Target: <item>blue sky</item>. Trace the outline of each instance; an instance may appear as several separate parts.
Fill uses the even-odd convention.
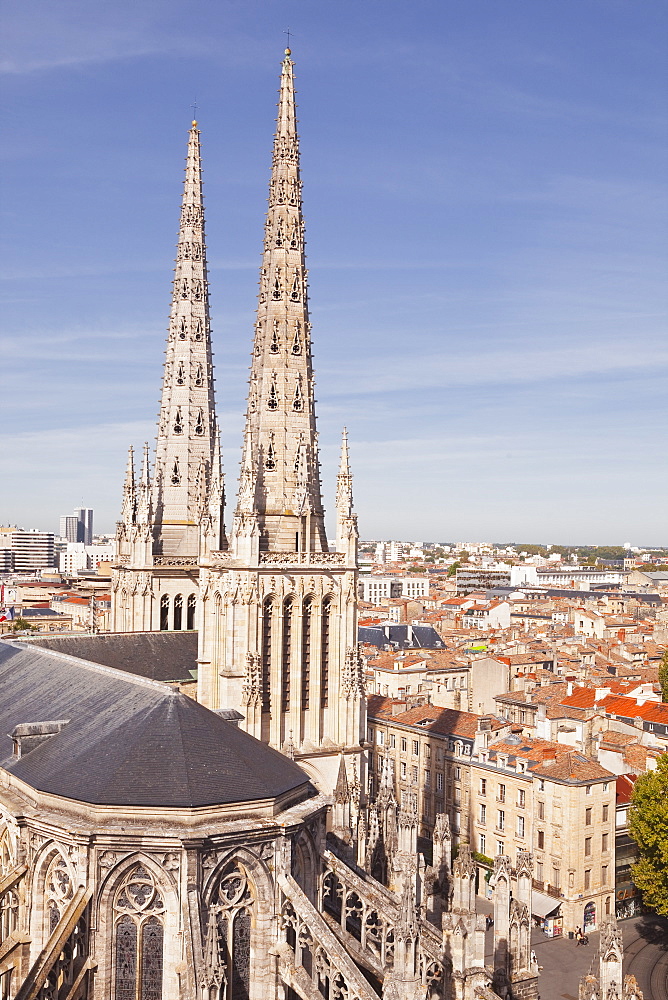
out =
[[[92,3],[88,0],[11,0],[5,6],[1,63],[5,144],[2,153],[2,429],[0,522],[56,529],[58,515],[81,503],[96,508],[98,530],[111,530],[117,516],[127,446],[154,437],[187,130],[196,100],[202,138],[218,405],[229,494],[237,475],[279,68],[288,25],[296,64],[325,503],[330,511],[341,426],[348,425],[362,537],[668,544],[666,456],[666,39],[668,8],[662,0],[344,0],[328,4],[299,0]]]

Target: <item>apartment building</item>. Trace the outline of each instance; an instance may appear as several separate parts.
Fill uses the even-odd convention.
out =
[[[480,888],[483,892],[493,858],[501,853],[514,859],[520,849],[534,853],[534,915],[548,934],[556,936],[584,927],[591,930],[615,910],[615,776],[590,758],[558,743],[527,737],[521,726],[489,716],[423,705],[407,709],[404,703],[388,698],[370,697],[368,705],[369,777],[371,795],[375,793],[386,754],[393,760],[398,800],[410,785],[417,789],[421,836],[429,840],[437,812],[446,812],[456,839],[468,842],[477,853],[481,869]]]
[[[387,600],[395,598],[407,598],[412,599],[429,596],[429,578],[409,576],[403,577],[395,577],[375,575],[361,576],[358,583],[358,595],[361,600],[374,604],[380,604]]]
[[[555,936],[581,928],[594,929],[605,915],[614,914],[615,844],[615,776],[589,757],[556,743],[527,737],[523,733],[512,731],[490,742],[471,759],[471,823],[472,845],[479,853],[491,857],[501,853],[514,858],[518,849],[532,851],[534,858],[534,916],[542,918],[547,932]]]

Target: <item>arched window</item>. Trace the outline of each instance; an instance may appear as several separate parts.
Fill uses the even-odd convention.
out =
[[[183,599],[181,594],[178,594],[174,599],[174,607],[173,630],[181,630],[182,626]]]
[[[196,594],[190,594],[187,601],[187,606],[186,629],[189,630],[195,630],[196,598]]]
[[[74,891],[68,867],[62,855],[56,853],[49,863],[46,872],[44,883],[44,891],[45,911],[47,923],[47,937],[54,931],[73,896]]]
[[[9,890],[0,897],[0,944],[16,928],[18,917],[18,898],[15,892]],[[12,840],[9,832],[6,827],[0,835],[0,878],[8,874],[15,865],[15,857]]]
[[[160,603],[160,630],[168,630],[169,626],[169,596],[163,593]]]
[[[210,905],[209,933],[217,935],[215,942],[207,941],[207,955],[218,955],[218,963],[226,966],[227,982],[226,1000],[249,1000],[251,974],[250,969],[251,912],[254,905],[254,895],[246,871],[240,863],[234,862],[226,867],[214,891]]]
[[[17,895],[14,891],[8,890],[0,898],[0,944],[16,929],[18,919],[18,914],[19,904]]]
[[[136,864],[126,875],[117,892],[114,907],[114,1000],[162,1000],[163,970],[164,905],[153,875],[143,864]]]
[[[291,599],[287,599],[284,604],[283,617],[282,673],[281,682],[281,711],[285,712],[289,711],[290,705],[290,681],[292,642],[292,616],[293,604]]]
[[[9,831],[6,827],[0,834],[0,877],[5,875],[14,867],[14,853],[12,841]]]
[[[321,708],[325,708],[328,706],[329,684],[330,651],[331,637],[331,625],[332,605],[331,598],[327,598],[323,603],[322,611],[321,630],[320,697]]]
[[[309,708],[310,688],[311,648],[312,624],[312,612],[313,608],[311,600],[308,599],[304,602],[302,614],[302,640],[301,673],[301,706],[304,710]]]
[[[264,603],[263,608],[262,631],[262,712],[268,712],[271,710],[271,667],[272,635],[273,603],[270,597]]]

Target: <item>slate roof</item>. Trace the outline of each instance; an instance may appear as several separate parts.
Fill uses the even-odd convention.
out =
[[[44,648],[57,651],[151,679],[165,682],[192,681],[197,672],[197,631],[165,631],[159,632],[106,634],[94,636],[75,635],[63,636],[51,636],[43,635],[27,641]]]
[[[29,644],[0,641],[0,766],[38,790],[85,802],[108,805],[188,808],[269,799],[301,786],[308,795],[308,777],[294,762],[169,686]],[[19,759],[12,756],[12,740],[7,736],[17,725],[55,720],[70,720],[58,733]]]
[[[386,645],[391,645],[401,649],[410,648],[425,649],[444,648],[444,642],[433,627],[402,624],[388,624],[384,626],[370,626],[358,628],[358,641],[376,646],[381,649]],[[409,637],[409,628],[412,630]]]

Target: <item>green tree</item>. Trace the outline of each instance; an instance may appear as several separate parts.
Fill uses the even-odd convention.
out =
[[[35,626],[30,623],[26,618],[19,617],[15,619],[11,627],[11,631],[17,632],[22,631],[32,631],[37,630]]]
[[[448,578],[455,576],[457,570],[461,564],[457,561],[450,566],[447,573]]]
[[[668,648],[664,653],[658,669],[658,680],[661,687],[662,695],[662,702],[668,702]]]
[[[668,916],[668,754],[663,754],[658,761],[656,769],[639,776],[634,786],[629,822],[629,833],[638,846],[640,859],[632,868],[633,880],[642,893],[645,904],[662,916]]]

